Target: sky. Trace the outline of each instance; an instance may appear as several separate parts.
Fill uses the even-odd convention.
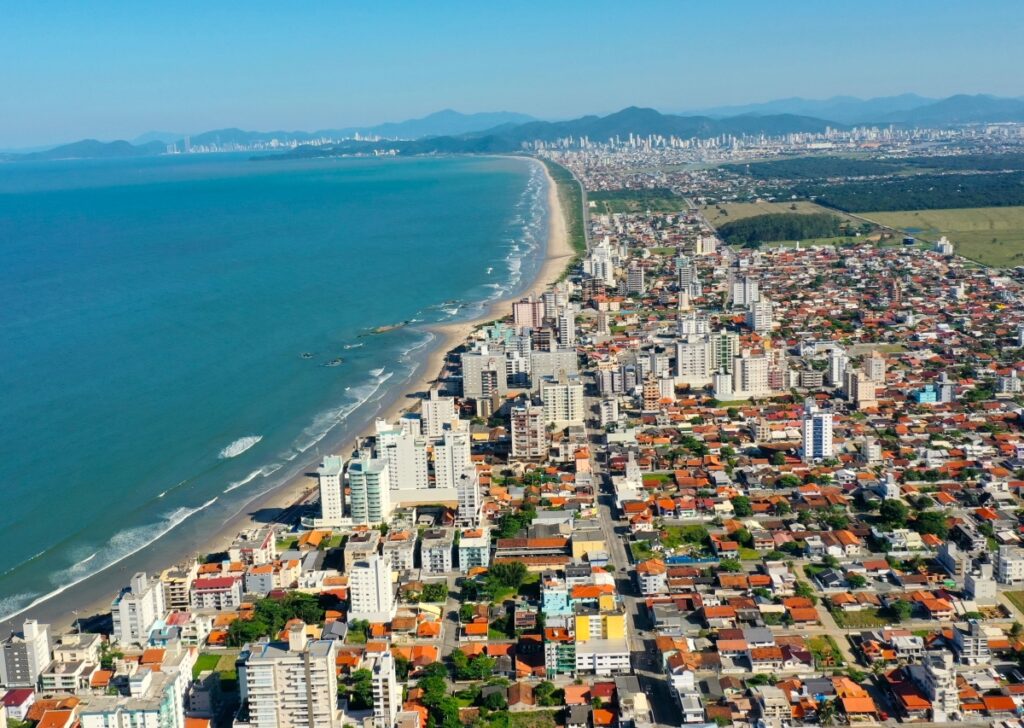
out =
[[[451,107],[462,112],[512,110],[547,119],[611,112],[633,104],[669,112],[790,97],[823,98],[840,94],[867,97],[911,92],[938,97],[961,92],[1024,96],[1023,3],[1018,0],[899,0],[843,2],[800,0],[535,1],[307,2],[208,0],[167,3],[0,0],[0,150],[54,144],[83,138],[128,139],[152,130],[192,134],[215,128],[316,130],[403,120]]]

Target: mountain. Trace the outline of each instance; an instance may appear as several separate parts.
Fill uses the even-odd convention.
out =
[[[140,135],[130,141],[135,145],[141,145],[156,141],[163,143],[165,145],[173,144],[184,138],[185,134],[171,132],[157,131],[151,131]]]
[[[123,140],[108,142],[103,142],[92,139],[88,139],[52,148],[48,150],[16,155],[9,155],[10,159],[31,160],[89,159],[117,158],[150,156],[166,152],[166,146],[161,142],[155,141],[140,145],[135,145]]]
[[[487,112],[464,114],[450,109],[446,109],[417,119],[386,123],[374,126],[347,130],[365,135],[371,135],[397,139],[417,139],[433,136],[454,136],[483,131],[506,125],[519,125],[534,121],[534,117],[514,112]]]
[[[821,100],[793,97],[752,104],[716,107],[697,110],[693,113],[699,113],[716,118],[731,117],[742,115],[765,115],[792,114],[815,117],[848,124],[876,120],[890,114],[909,110],[928,105],[937,100],[909,93],[899,95],[862,99],[851,96],[836,96]]]
[[[1024,99],[998,97],[986,94],[972,95],[961,94],[952,96],[917,108],[891,113],[880,117],[875,121],[916,125],[935,125],[939,126],[971,123],[1024,122]]]

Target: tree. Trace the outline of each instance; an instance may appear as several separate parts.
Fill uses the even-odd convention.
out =
[[[486,697],[483,702],[483,706],[492,711],[501,711],[506,709],[508,705],[506,697],[500,692],[493,692]]]
[[[517,589],[523,582],[527,574],[527,567],[522,562],[516,561],[493,564],[489,569],[488,576],[493,579],[502,586],[510,588]]]
[[[925,511],[918,513],[914,523],[914,527],[916,531],[922,534],[933,534],[942,539],[946,538],[949,532],[949,528],[945,514],[940,511]]]
[[[733,507],[734,513],[737,517],[747,517],[753,515],[753,509],[751,505],[750,500],[747,496],[734,496],[730,501]]]
[[[349,703],[352,708],[356,710],[365,710],[373,708],[373,679],[371,671],[367,669],[361,669],[353,672],[350,680],[349,691]]]
[[[795,584],[794,591],[795,595],[801,597],[809,599],[814,604],[816,604],[818,599],[812,587],[806,581],[797,581]]]
[[[859,589],[864,587],[867,583],[866,577],[860,574],[852,573],[846,575],[846,580],[851,588]]]
[[[772,464],[776,466],[780,466],[784,465],[786,461],[786,457],[784,453],[780,451],[776,451],[772,456]]]
[[[719,570],[727,572],[740,572],[742,569],[742,565],[740,561],[736,559],[724,559],[719,562]]]
[[[752,548],[754,543],[753,538],[748,529],[744,528],[741,528],[733,533],[733,539],[743,547],[748,548]]]
[[[906,505],[899,500],[891,499],[887,499],[880,505],[879,514],[881,521],[892,528],[901,528],[906,525],[908,514],[908,509]]]
[[[549,681],[543,681],[534,688],[534,696],[538,704],[542,706],[553,706],[562,704],[563,694],[563,690],[557,689],[554,684]]]
[[[398,680],[403,682],[407,680],[408,678],[411,667],[411,661],[402,656],[397,654],[394,656],[395,662],[396,676]]]
[[[829,726],[834,725],[836,718],[836,698],[825,702],[821,705],[818,711],[817,716],[819,724],[823,726]]]
[[[895,601],[891,604],[891,608],[894,615],[902,622],[906,621],[911,617],[913,610],[913,605],[907,600],[900,599]]]
[[[425,584],[420,595],[420,601],[431,602],[441,602],[446,600],[448,595],[448,588],[446,582],[439,582]]]

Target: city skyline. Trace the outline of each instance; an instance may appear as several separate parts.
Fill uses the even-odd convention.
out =
[[[608,113],[630,105],[647,106],[669,113],[789,97],[882,96],[911,92],[933,97],[972,92],[1016,97],[1024,93],[1011,70],[1024,62],[1024,52],[1012,37],[1021,8],[1006,1],[936,7],[913,3],[894,7],[871,1],[852,8],[821,8],[796,1],[767,9],[740,1],[709,7],[650,2],[641,13],[615,13],[611,5],[499,8],[452,4],[444,15],[408,3],[377,11],[364,8],[315,8],[296,12],[262,3],[244,8],[193,6],[137,11],[112,2],[75,10],[56,2],[7,7],[0,35],[0,62],[13,71],[0,82],[0,92],[17,113],[0,120],[0,149],[60,144],[82,138],[131,139],[152,130],[188,134],[227,126],[263,130],[311,130],[360,126],[420,117],[448,107],[465,112],[514,111],[549,120]]]

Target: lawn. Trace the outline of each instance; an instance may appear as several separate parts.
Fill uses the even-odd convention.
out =
[[[594,203],[594,211],[599,214],[625,213],[629,214],[642,213],[648,211],[658,213],[678,212],[689,209],[686,199],[666,189],[625,189],[621,190],[602,190],[588,193],[588,201]]]
[[[996,266],[1012,266],[1024,264],[1024,206],[966,208],[887,212],[865,212],[863,217],[931,241],[945,234],[954,244],[957,254],[985,265]]]
[[[864,609],[860,611],[846,612],[837,609],[830,611],[838,626],[845,628],[870,628],[886,626],[896,622],[888,617],[880,609]]]
[[[1020,611],[1024,613],[1024,591],[1014,591],[1010,592],[1004,592],[1005,597]]]
[[[201,653],[197,658],[196,662],[193,668],[193,679],[196,679],[202,672],[210,670],[216,670],[222,655],[209,653]]]
[[[819,213],[836,214],[844,218],[842,213],[818,205],[807,201],[779,202],[769,202],[763,201],[748,203],[731,203],[711,204],[701,209],[705,217],[710,224],[716,227],[728,222],[764,214],[789,212],[802,214]],[[803,241],[802,244],[806,244],[810,241]]]
[[[758,551],[754,549],[748,548],[740,548],[740,560],[759,560],[762,558],[762,554]]]
[[[634,542],[630,543],[630,549],[634,559],[637,561],[643,561],[654,557],[654,553],[646,542],[640,541],[642,542]]]
[[[517,713],[505,711],[492,714],[486,724],[488,728],[557,728],[556,711],[532,711]]]
[[[830,636],[816,636],[808,639],[807,644],[815,659],[816,665],[820,667],[841,667],[845,664],[841,653],[834,639]]]

